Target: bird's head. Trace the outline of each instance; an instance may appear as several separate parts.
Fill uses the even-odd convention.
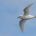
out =
[[[16,18],[21,18],[21,16],[20,16]]]
[[[18,18],[22,18],[22,16],[18,16],[20,17],[16,17]]]

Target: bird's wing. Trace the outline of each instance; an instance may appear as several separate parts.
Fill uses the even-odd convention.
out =
[[[26,20],[23,20],[23,19],[19,21],[19,26],[22,32],[23,32],[24,28],[24,25]]]
[[[22,11],[24,11],[24,15],[29,15],[29,11],[30,7],[34,4],[33,3],[29,5]]]

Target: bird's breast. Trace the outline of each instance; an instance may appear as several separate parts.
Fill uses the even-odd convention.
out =
[[[30,19],[34,17],[35,16],[29,15],[25,16],[23,16],[22,19]]]

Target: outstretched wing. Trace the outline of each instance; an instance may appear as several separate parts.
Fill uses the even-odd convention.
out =
[[[29,5],[24,9],[24,15],[29,15],[29,9],[33,4],[33,3]]]
[[[20,28],[23,33],[24,28],[25,20],[21,19],[23,20],[20,20],[19,25]]]

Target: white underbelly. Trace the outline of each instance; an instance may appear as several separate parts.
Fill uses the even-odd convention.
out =
[[[30,19],[34,17],[35,16],[30,15],[24,16],[23,20],[24,19]]]

